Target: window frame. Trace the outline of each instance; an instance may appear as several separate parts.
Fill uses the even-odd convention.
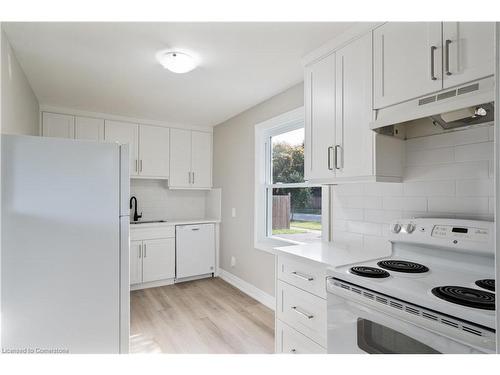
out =
[[[305,119],[304,106],[298,108],[282,114],[256,125],[255,128],[255,205],[254,236],[255,248],[274,253],[273,247],[290,245],[304,244],[304,243],[272,235],[272,191],[275,188],[287,188],[318,187],[322,187],[322,240],[329,240],[329,191],[328,187],[318,184],[313,184],[306,181],[301,183],[272,183],[272,137],[290,131],[296,130],[305,127]]]

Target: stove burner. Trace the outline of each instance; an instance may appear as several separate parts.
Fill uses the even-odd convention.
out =
[[[391,276],[388,272],[378,268],[373,267],[361,266],[350,267],[350,272],[356,275],[373,278],[385,278]]]
[[[422,273],[430,271],[426,266],[416,263],[402,260],[385,260],[377,263],[378,266],[385,269],[398,272],[407,273]]]
[[[483,280],[478,280],[474,283],[478,286],[482,288],[486,289],[490,291],[495,291],[495,280],[493,279],[481,279]]]
[[[495,310],[495,295],[492,293],[477,289],[457,286],[442,286],[440,287],[436,287],[432,289],[432,293],[437,297],[446,301],[469,307],[487,310]]]

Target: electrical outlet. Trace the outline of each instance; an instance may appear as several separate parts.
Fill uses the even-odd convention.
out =
[[[236,263],[236,258],[233,256],[231,256],[231,264],[230,262],[231,267],[235,267]]]
[[[232,213],[232,217],[236,217],[236,208],[233,207],[232,210],[232,211],[231,215]]]

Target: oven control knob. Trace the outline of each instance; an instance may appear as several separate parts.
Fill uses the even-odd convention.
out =
[[[404,228],[406,233],[411,234],[416,228],[414,224],[410,223],[408,224],[406,224]]]
[[[401,231],[401,225],[397,223],[393,225],[391,229],[392,232],[397,234],[398,233]]]

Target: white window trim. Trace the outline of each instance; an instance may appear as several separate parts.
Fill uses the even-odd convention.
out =
[[[255,201],[254,224],[254,244],[255,248],[275,254],[274,248],[282,246],[295,245],[304,243],[282,238],[268,236],[268,226],[273,224],[268,223],[267,210],[267,200],[266,191],[270,188],[307,187],[322,186],[308,183],[286,184],[274,184],[270,183],[271,179],[270,146],[269,141],[272,136],[280,134],[286,131],[290,131],[304,127],[305,120],[304,107],[300,107],[255,125]],[[322,209],[323,239],[328,240],[329,232],[328,219],[329,215],[327,209],[329,202],[329,189],[323,186],[322,195]]]

